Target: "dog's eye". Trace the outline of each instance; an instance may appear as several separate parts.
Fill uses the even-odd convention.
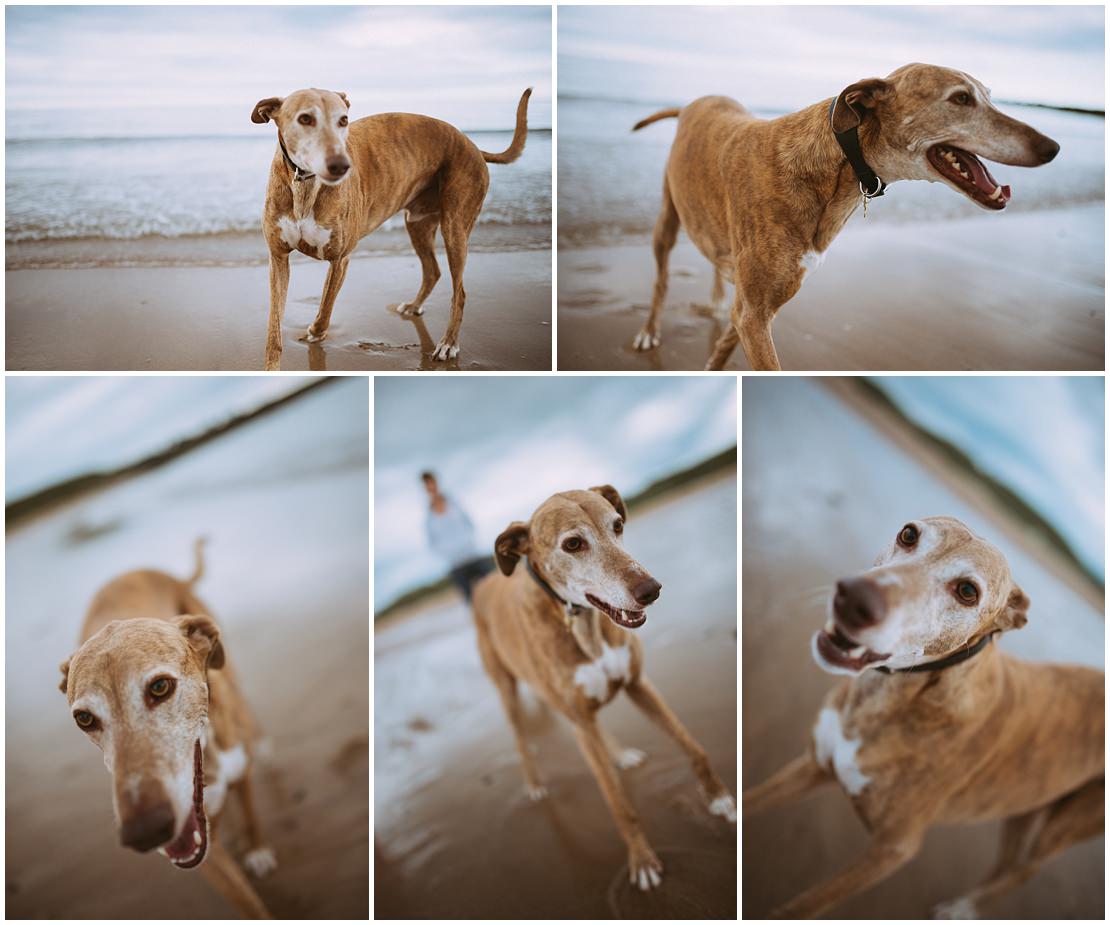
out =
[[[340,127],[346,127],[349,121],[347,116],[342,116],[338,123]]]
[[[973,100],[969,93],[962,91],[955,94],[949,98],[949,101],[962,106],[972,105]]]
[[[898,536],[898,544],[904,548],[912,548],[919,541],[919,530],[912,524],[908,524],[903,527]]]
[[[298,116],[298,122],[303,125],[307,126],[311,126],[315,124],[315,119],[310,115],[305,113]]]
[[[586,544],[584,540],[579,537],[573,536],[565,539],[562,543],[562,549],[568,553],[572,553],[580,551],[585,548]]]
[[[74,713],[74,718],[79,727],[83,729],[90,729],[96,724],[96,719],[94,715],[87,711],[81,710]]]
[[[615,534],[620,535],[623,533],[623,520],[619,519],[613,523],[613,529]]]
[[[955,592],[958,599],[963,603],[969,605],[973,605],[977,603],[979,598],[979,591],[975,584],[967,580],[960,580],[955,587]]]
[[[174,690],[174,683],[172,679],[166,678],[160,678],[153,681],[148,687],[148,692],[150,696],[156,699],[164,699]]]

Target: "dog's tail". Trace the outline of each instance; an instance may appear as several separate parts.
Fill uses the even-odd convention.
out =
[[[195,564],[193,573],[185,582],[190,588],[196,584],[203,576],[205,571],[204,552],[204,548],[207,541],[207,537],[202,535],[195,540],[194,547]]]
[[[668,118],[677,118],[681,112],[681,106],[673,108],[662,110],[640,121],[633,127],[632,131],[636,131],[649,125],[657,121]]]
[[[480,152],[487,163],[504,164],[512,163],[518,159],[524,150],[527,131],[527,106],[533,88],[528,88],[523,93],[517,108],[515,129],[511,144],[505,151],[498,153]]]

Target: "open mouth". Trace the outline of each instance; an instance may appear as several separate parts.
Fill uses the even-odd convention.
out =
[[[891,653],[877,653],[849,638],[830,617],[823,629],[816,634],[815,639],[816,648],[823,659],[831,665],[853,672],[860,672],[870,664],[887,660],[891,657]]]
[[[604,613],[612,620],[620,626],[631,629],[641,626],[646,620],[646,613],[642,610],[623,610],[613,607],[591,594],[586,594],[587,601],[594,607]]]
[[[194,792],[193,803],[189,815],[181,832],[175,839],[158,850],[167,856],[178,868],[187,869],[195,867],[202,862],[206,854],[208,843],[207,825],[203,802],[204,782],[203,761],[201,745],[199,740],[195,743],[194,758]]]
[[[928,149],[927,158],[935,170],[979,205],[992,210],[1003,210],[1011,197],[1010,186],[999,186],[980,159],[969,152],[947,145],[937,144]]]

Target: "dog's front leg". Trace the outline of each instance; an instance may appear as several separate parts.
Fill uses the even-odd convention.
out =
[[[812,754],[806,753],[786,765],[761,784],[744,791],[742,799],[744,814],[762,812],[784,804],[790,803],[821,785],[832,781],[830,773],[817,764]]]
[[[920,847],[922,834],[914,830],[887,837],[876,836],[863,854],[844,871],[813,887],[771,913],[771,918],[791,919],[814,918],[843,900],[862,891],[887,878],[916,855]]]
[[[312,344],[323,340],[326,335],[336,298],[345,279],[349,263],[349,256],[344,256],[334,261],[330,262],[324,288],[316,318],[307,330],[307,341]]]
[[[591,717],[575,723],[575,732],[581,749],[601,789],[622,838],[627,846],[629,875],[631,883],[646,891],[661,884],[662,864],[651,848],[641,829],[638,816],[623,791],[595,718]]]
[[[233,857],[228,853],[219,838],[211,837],[209,843],[207,857],[200,869],[220,894],[239,911],[242,917],[256,919],[268,919],[272,918],[268,910]]]
[[[271,251],[270,258],[270,306],[264,364],[264,369],[270,371],[279,369],[282,350],[282,324],[287,296],[289,276],[289,252],[282,253]]]

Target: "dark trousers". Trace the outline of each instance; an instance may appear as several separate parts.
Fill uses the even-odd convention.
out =
[[[463,563],[450,569],[451,580],[469,603],[471,599],[471,593],[472,587],[476,582],[494,569],[494,563],[491,557],[480,557]]]

